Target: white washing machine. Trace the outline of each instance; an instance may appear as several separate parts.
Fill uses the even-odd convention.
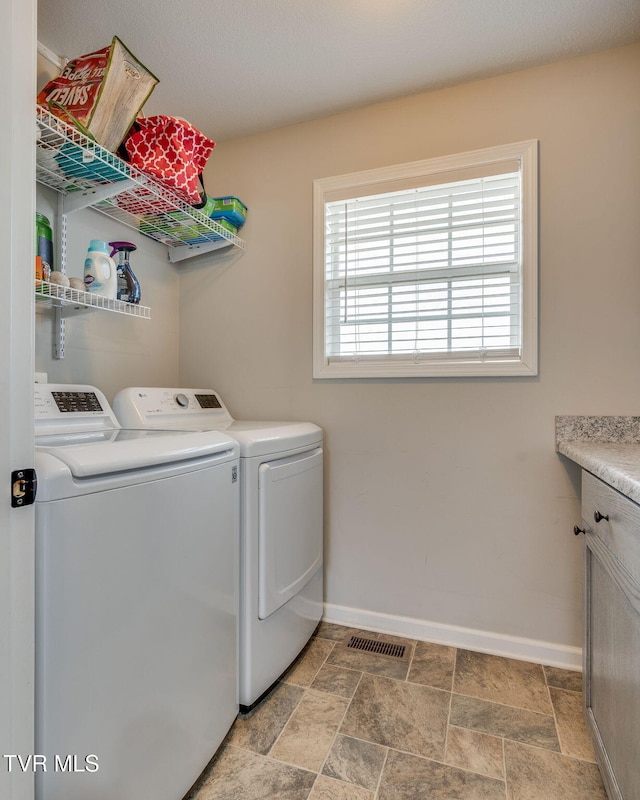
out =
[[[187,433],[122,430],[102,393],[91,386],[35,385],[36,473],[36,688],[35,753],[46,758],[46,771],[36,770],[36,800],[180,800],[198,778],[237,716],[239,453],[237,442],[223,433]]]
[[[129,427],[222,430],[240,443],[241,506],[240,515],[240,635],[239,694],[241,711],[248,711],[266,694],[307,643],[323,614],[323,437],[321,428],[310,422],[235,421],[218,394],[210,389],[135,388],[122,390],[114,400],[114,410],[122,425]]]

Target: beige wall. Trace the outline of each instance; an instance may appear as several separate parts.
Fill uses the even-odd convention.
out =
[[[218,388],[236,417],[311,419],[323,426],[326,434],[326,598],[331,604],[567,645],[580,645],[581,545],[570,530],[579,517],[577,470],[554,453],[554,414],[637,414],[640,401],[640,46],[636,45],[397,101],[221,144],[208,163],[207,179],[209,194],[236,194],[248,204],[247,253],[233,262],[206,260],[180,267],[180,382]],[[532,138],[540,140],[540,372],[538,378],[313,381],[311,358],[311,190],[316,178]]]

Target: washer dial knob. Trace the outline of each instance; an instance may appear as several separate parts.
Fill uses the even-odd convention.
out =
[[[180,393],[175,396],[175,400],[178,406],[182,408],[187,408],[189,405],[189,399],[184,393]]]

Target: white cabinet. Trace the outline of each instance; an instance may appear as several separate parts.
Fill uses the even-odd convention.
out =
[[[585,701],[586,722],[591,732],[599,765],[610,800],[637,800],[640,796],[640,574],[640,506],[584,470],[582,476],[582,515],[585,525],[585,605],[586,617],[584,651]]]

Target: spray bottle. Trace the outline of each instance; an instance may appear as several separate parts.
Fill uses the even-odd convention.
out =
[[[129,254],[137,249],[136,245],[130,242],[116,241],[108,243],[113,249],[110,255],[113,259],[118,252],[117,265],[117,299],[134,304],[139,304],[141,297],[140,285],[132,270],[129,261]]]

